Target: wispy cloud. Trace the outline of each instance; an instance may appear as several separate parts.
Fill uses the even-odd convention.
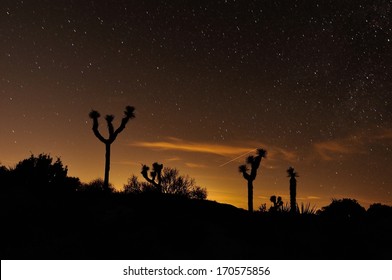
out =
[[[170,151],[168,150],[195,153],[199,153],[212,154],[227,158],[229,160],[220,165],[221,167],[233,162],[240,160],[250,154],[254,153],[258,147],[267,149],[267,159],[274,161],[284,161],[293,162],[297,160],[298,156],[296,152],[294,152],[273,146],[260,143],[250,142],[243,144],[221,145],[202,142],[189,141],[177,138],[168,137],[164,141],[150,142],[146,142],[144,141],[132,143],[129,145],[155,150]],[[173,160],[178,160],[178,157],[174,157]]]
[[[363,154],[367,151],[367,146],[392,140],[392,129],[379,129],[370,134],[364,134],[358,133],[359,136],[353,135],[348,136],[344,138],[314,143],[313,146],[315,152],[319,156],[324,160],[329,161],[334,160],[343,155],[348,155]]]
[[[392,140],[392,129],[384,129],[377,134],[372,137],[373,139],[378,140]]]
[[[193,163],[185,163],[186,166],[192,168],[206,168],[207,166],[208,165]]]
[[[173,158],[169,158],[164,161],[171,162],[175,161],[179,161],[182,159],[179,157],[171,157]]]
[[[344,140],[335,140],[327,141],[316,143],[314,144],[314,148],[316,152],[323,160],[327,160],[328,161],[333,160],[338,156],[343,155],[354,154],[358,152],[357,146],[349,144],[347,139],[342,139]]]
[[[248,147],[243,147],[227,145],[219,145],[206,143],[187,141],[181,139],[173,138],[168,138],[167,141],[151,142],[138,142],[130,144],[134,146],[147,148],[159,150],[173,150],[189,152],[200,153],[206,153],[229,157],[244,153],[256,148]]]
[[[307,196],[306,199],[309,200],[319,200],[322,198],[318,196]]]
[[[277,152],[279,156],[277,157],[282,158],[286,161],[293,162],[295,162],[298,158],[298,154],[296,152],[287,150],[280,148],[276,148],[276,154]]]

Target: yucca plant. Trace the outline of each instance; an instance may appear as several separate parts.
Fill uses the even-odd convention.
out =
[[[300,207],[298,207],[297,212],[301,214],[302,215],[311,215],[316,214],[317,209],[316,205],[311,206],[310,203],[305,204],[303,203],[302,202]]]
[[[246,164],[239,166],[239,171],[243,176],[246,181],[247,179],[248,195],[248,210],[249,212],[253,212],[253,182],[255,179],[257,175],[257,169],[260,167],[261,159],[266,157],[267,152],[263,149],[257,149],[257,155],[255,156],[249,156],[246,161]],[[246,165],[247,164],[251,165],[250,173],[248,173],[249,169]]]
[[[125,127],[129,120],[135,118],[134,112],[135,108],[131,106],[127,106],[124,112],[124,116],[119,127],[115,130],[113,125],[114,115],[106,115],[105,118],[107,125],[109,134],[109,138],[104,138],[99,131],[98,128],[99,125],[98,120],[100,117],[100,113],[94,110],[89,113],[89,117],[93,120],[93,124],[92,129],[94,134],[101,142],[105,144],[105,164],[104,181],[103,185],[104,191],[110,191],[109,184],[110,158],[111,156],[111,145],[116,139],[119,133],[123,131]]]

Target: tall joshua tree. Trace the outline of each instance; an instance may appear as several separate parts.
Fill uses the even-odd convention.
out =
[[[297,212],[296,195],[296,182],[297,184],[296,178],[298,175],[296,171],[295,171],[293,167],[290,167],[287,169],[288,177],[290,177],[290,212],[295,214]]]
[[[266,157],[267,152],[263,149],[257,149],[257,155],[255,156],[250,155],[245,162],[251,166],[250,173],[248,173],[249,170],[246,164],[239,166],[239,171],[247,181],[248,193],[248,208],[249,212],[253,212],[253,182],[255,179],[257,175],[257,169],[259,168],[261,161],[261,159]]]
[[[104,183],[104,187],[103,185],[105,191],[109,191],[109,177],[110,165],[111,145],[116,139],[119,133],[123,131],[125,127],[129,120],[135,118],[134,112],[135,108],[131,106],[126,106],[124,113],[124,116],[119,127],[115,130],[112,123],[114,119],[114,115],[106,115],[105,118],[107,125],[109,134],[108,138],[104,138],[101,134],[98,129],[98,124],[99,126],[98,120],[100,116],[100,113],[94,110],[89,113],[89,117],[93,120],[93,124],[92,129],[95,135],[99,140],[105,144],[106,153],[105,154],[105,164]]]
[[[149,168],[147,165],[144,165],[143,164],[141,173],[144,178],[158,190],[158,192],[162,192],[162,174],[163,164],[159,164],[156,162],[152,164],[152,170],[150,173],[151,179],[148,174]]]

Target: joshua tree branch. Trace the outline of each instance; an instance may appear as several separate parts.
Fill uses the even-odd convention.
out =
[[[98,129],[98,120],[99,119],[95,118],[93,120],[93,125],[92,129],[94,133],[95,136],[102,142],[106,144],[107,143],[107,139],[104,138],[100,133]]]
[[[129,120],[129,117],[124,117],[121,122],[120,126],[114,131],[113,136],[113,142],[116,139],[117,135],[125,129],[126,125]]]
[[[114,118],[114,116],[112,115],[107,115],[105,118],[107,122],[108,130],[109,134],[109,138],[111,138],[111,137],[114,133],[114,128],[112,122]]]
[[[155,186],[156,184],[157,183],[153,180],[149,178],[147,173],[141,173],[145,180],[151,184]]]
[[[153,165],[153,171],[151,172],[150,173],[151,178],[150,179],[148,175],[149,167],[145,165],[142,166],[142,170],[141,173],[142,175],[145,179],[148,182],[158,189],[158,191],[162,192],[162,188],[161,183],[162,179],[161,176],[161,172],[163,168],[163,165],[156,162]],[[157,182],[156,180],[157,178]]]
[[[250,179],[251,181],[251,176],[247,173],[246,172],[242,172],[242,174],[244,178],[245,179],[249,181]]]
[[[125,127],[129,120],[135,118],[135,116],[134,112],[135,108],[132,106],[128,106],[125,108],[124,115],[124,116],[122,120],[120,125],[113,134],[113,141],[114,141],[119,133],[123,131]]]

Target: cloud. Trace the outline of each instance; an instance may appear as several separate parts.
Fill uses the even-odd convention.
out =
[[[316,143],[314,144],[314,148],[317,154],[324,160],[330,161],[341,155],[354,154],[358,152],[358,148],[354,145],[349,144],[347,139],[343,139],[345,140],[335,140],[327,141]]]
[[[178,157],[171,157],[173,158],[169,158],[164,161],[168,161],[167,162],[179,161],[182,159]]]
[[[322,198],[318,196],[307,196],[306,199],[311,200],[319,200]]]
[[[377,134],[372,137],[372,139],[379,140],[392,140],[392,129],[385,129],[381,131],[379,131],[381,132]]]
[[[287,150],[280,148],[276,148],[276,152],[278,153],[280,158],[283,158],[283,160],[291,162],[295,162],[298,158],[298,154],[296,152]]]
[[[137,142],[130,145],[134,146],[153,149],[158,150],[173,150],[189,152],[200,153],[205,153],[218,155],[222,156],[229,157],[244,153],[256,148],[248,147],[242,147],[226,145],[220,145],[204,143],[188,141],[183,140],[175,138],[168,138],[168,141],[150,142]]]
[[[329,161],[334,160],[338,157],[343,155],[347,155],[364,154],[368,149],[366,148],[367,146],[392,140],[392,129],[384,129],[380,130],[376,130],[372,133],[363,135],[361,132],[357,134],[361,136],[351,135],[344,138],[321,142],[315,143],[313,145],[314,150],[318,156],[319,156],[324,160]]]
[[[219,166],[224,166],[232,162],[243,161],[244,158],[250,154],[255,154],[256,148],[261,147],[265,148],[267,151],[267,159],[273,161],[295,162],[298,158],[297,152],[290,151],[285,149],[260,143],[252,142],[247,142],[244,144],[221,145],[202,142],[189,141],[172,137],[168,137],[163,141],[151,142],[143,141],[131,143],[132,146],[155,150],[170,151],[168,150],[195,153],[201,153],[217,155],[229,159]],[[191,163],[190,163],[189,167],[197,167]],[[179,160],[179,157],[174,157],[173,160]]]
[[[186,166],[192,168],[206,168],[207,166],[203,164],[189,163],[185,163]]]

